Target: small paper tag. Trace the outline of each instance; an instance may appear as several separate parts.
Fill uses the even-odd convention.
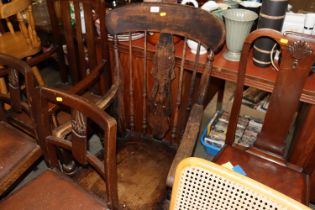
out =
[[[160,16],[163,17],[167,15],[167,13],[165,12],[160,12]]]
[[[150,12],[153,13],[159,13],[160,11],[160,7],[158,6],[151,6],[150,8]]]
[[[285,44],[289,43],[288,42],[288,39],[282,38],[280,39],[280,43]]]
[[[56,97],[56,101],[58,102],[62,102],[63,100],[63,98],[61,97]]]

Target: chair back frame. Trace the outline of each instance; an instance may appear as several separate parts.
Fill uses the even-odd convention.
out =
[[[262,29],[252,32],[246,39],[242,51],[234,100],[231,112],[230,121],[227,132],[226,143],[232,146],[235,136],[235,132],[237,125],[237,121],[240,111],[245,79],[247,65],[250,55],[253,43],[258,37],[268,37],[277,42],[281,50],[281,60],[280,67],[274,86],[269,105],[261,132],[259,133],[256,141],[254,147],[266,153],[283,159],[287,146],[286,138],[299,105],[299,100],[303,92],[303,88],[315,59],[315,45],[314,38],[311,36],[290,32],[283,35],[279,32],[266,29]]]
[[[152,137],[159,140],[165,139],[178,145],[193,103],[203,104],[206,92],[214,54],[223,45],[225,33],[223,22],[207,12],[186,6],[163,3],[143,3],[141,4],[133,4],[112,10],[106,17],[106,28],[113,38],[113,53],[114,67],[112,75],[114,81],[119,81],[120,86],[118,94],[118,124],[120,133]],[[184,72],[188,50],[185,44],[178,54],[176,53],[172,35],[178,35],[184,37],[184,44],[189,38],[198,42],[197,54],[191,62],[193,69],[189,77]],[[120,35],[129,35],[128,58],[122,58],[118,48]],[[140,50],[133,46],[132,34],[138,32],[144,33],[144,45]],[[159,41],[154,48],[148,42],[148,32],[160,33]],[[199,67],[201,45],[209,49],[207,59],[203,58],[203,65]],[[136,69],[133,63],[134,56],[138,52],[143,58],[142,67]],[[208,27],[212,30],[202,30]],[[189,83],[188,87],[183,86]],[[198,74],[201,70],[202,74]]]
[[[57,169],[62,170],[58,157],[58,153],[57,148],[61,148],[72,152],[74,159],[82,165],[90,164],[100,175],[105,180],[106,190],[105,200],[110,207],[118,207],[117,186],[116,153],[116,121],[105,112],[98,108],[94,104],[87,102],[83,97],[68,94],[58,90],[44,87],[39,89],[40,94],[39,107],[40,112],[38,120],[38,128],[39,138],[46,142],[46,159],[50,166]],[[71,131],[71,140],[59,137],[53,136],[48,108],[48,107],[52,102],[61,106],[68,107],[72,110]],[[103,130],[104,146],[104,161],[101,160],[89,152],[87,145],[89,135],[87,131],[88,130],[87,121],[88,119],[95,123]]]
[[[2,120],[6,120],[13,123],[13,124],[17,123],[23,127],[27,127],[26,132],[36,137],[35,126],[35,121],[36,105],[34,101],[36,98],[36,91],[35,84],[31,68],[24,62],[8,55],[0,54],[0,63],[3,65],[0,70],[0,76],[4,77],[7,76],[8,80],[8,86],[9,90],[7,94],[0,93],[0,98],[1,103],[0,110],[0,116]],[[23,112],[26,113],[33,123],[32,125],[22,125],[19,121],[14,119],[11,115],[12,111],[19,113]],[[21,80],[20,75],[23,75],[24,81],[19,81]],[[25,96],[22,86],[25,85]],[[5,104],[8,104],[12,107],[6,107]],[[43,146],[40,142],[38,143]]]

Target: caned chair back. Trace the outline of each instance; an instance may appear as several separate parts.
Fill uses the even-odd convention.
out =
[[[171,199],[170,210],[189,209],[201,210],[224,209],[256,209],[260,210],[267,209],[282,210],[287,209],[298,210],[311,209],[306,206],[281,193],[278,192],[256,181],[217,164],[203,159],[191,157],[183,160],[177,167],[174,184],[172,190],[172,195]]]

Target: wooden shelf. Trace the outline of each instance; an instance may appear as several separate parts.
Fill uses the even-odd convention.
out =
[[[253,63],[251,59],[248,64],[247,74],[245,82],[246,85],[260,89],[268,92],[272,91],[276,76],[276,72],[272,67],[264,68],[257,67]],[[227,48],[223,48],[221,51],[216,54],[214,61],[214,68],[211,74],[211,76],[228,81],[236,82],[238,66],[239,64],[238,62],[234,62],[228,61],[224,59],[223,55]],[[311,74],[308,79],[304,87],[302,96],[301,101],[306,103],[315,104],[315,74]],[[189,48],[187,46],[187,53],[186,58],[185,69],[189,70],[193,70],[195,55],[191,53]],[[144,57],[141,54],[141,50],[144,46],[144,42],[143,38],[133,41],[134,48],[139,48],[139,56]],[[184,45],[184,41],[180,41],[180,42],[176,44],[176,48],[175,53],[176,57],[181,57],[181,51]],[[153,54],[155,50],[155,46],[149,43],[147,45],[148,50],[152,52],[152,54],[149,54],[147,58],[152,59]],[[120,42],[120,51],[128,53],[127,42]],[[207,55],[202,55],[199,60],[199,64],[202,65],[206,62]],[[138,51],[135,49],[136,53]]]

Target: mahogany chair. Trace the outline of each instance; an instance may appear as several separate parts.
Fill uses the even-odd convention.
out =
[[[80,209],[98,209],[102,210],[109,209],[113,209],[113,204],[117,203],[116,170],[116,158],[115,154],[116,142],[116,121],[105,112],[83,98],[79,96],[68,94],[61,90],[51,89],[43,87],[39,89],[38,112],[38,133],[39,139],[45,140],[46,148],[45,146],[46,159],[51,168],[29,182],[0,202],[0,209],[8,209],[12,210],[17,209],[71,209],[75,210]],[[83,166],[91,165],[106,182],[104,185],[106,192],[101,199],[90,193],[84,190],[70,178],[63,173],[63,169],[59,160],[59,148],[72,152],[74,159]],[[51,129],[49,108],[50,104],[58,104],[58,106],[66,107],[71,114],[70,140],[56,137]],[[102,135],[104,143],[104,152],[101,160],[90,152],[87,145],[90,134],[95,129],[90,129],[87,122],[95,124],[93,128],[97,127],[102,130]]]
[[[105,67],[109,68],[107,41],[107,34],[105,26],[105,17],[106,9],[105,2],[100,0],[94,0],[90,1],[84,0],[74,0],[76,1],[68,0],[64,1],[54,0],[48,0],[47,3],[53,35],[53,42],[56,47],[58,47],[58,53],[59,57],[66,58],[70,71],[70,76],[74,85],[83,79],[103,60],[105,60]],[[59,8],[62,13],[61,19],[57,16],[56,5],[60,6]],[[99,30],[97,30],[95,22],[97,18],[99,21]],[[104,77],[99,84],[105,86]],[[104,92],[105,87],[101,87],[100,90]]]
[[[238,75],[236,90],[226,137],[226,145],[215,159],[215,162],[221,164],[229,161],[234,165],[239,164],[244,170],[250,178],[254,179],[303,203],[309,203],[309,182],[308,177],[315,167],[314,160],[315,155],[304,158],[307,160],[305,165],[299,166],[290,163],[289,159],[294,147],[286,154],[289,146],[286,138],[299,106],[299,100],[303,91],[304,85],[310,73],[311,67],[315,61],[315,37],[296,33],[287,33],[283,35],[277,31],[262,29],[254,32],[249,35],[245,41],[242,52]],[[252,147],[245,151],[233,145],[237,124],[237,120],[239,115],[241,104],[247,64],[251,59],[250,52],[252,44],[258,37],[268,37],[275,40],[279,45],[281,49],[281,58],[279,70],[276,75],[276,79],[270,101],[269,107],[266,113],[262,130],[258,135],[255,143]]]
[[[223,45],[225,33],[223,23],[214,16],[204,11],[187,6],[161,3],[145,3],[141,4],[134,4],[114,9],[106,15],[106,26],[113,39],[110,46],[112,50],[113,81],[118,81],[119,87],[117,99],[113,105],[118,123],[117,164],[117,181],[119,208],[136,209],[159,209],[162,200],[166,197],[167,191],[166,183],[168,174],[171,167],[169,186],[171,185],[177,162],[193,150],[194,142],[197,137],[204,107],[204,99],[206,94],[214,53]],[[105,192],[104,184],[98,175],[91,170],[81,170],[75,178],[88,190],[93,191],[100,196]],[[196,57],[190,53],[185,43],[188,39],[192,39],[202,44],[209,50],[206,55],[201,56],[198,49]],[[147,42],[148,32],[156,32],[161,33],[159,43],[155,46]],[[172,35],[176,35],[182,38],[180,50],[175,52]],[[132,56],[137,53],[144,57],[133,65],[134,57]],[[133,40],[135,36],[134,31],[138,37],[141,32],[145,38],[139,40]],[[137,47],[136,43],[143,43],[141,47]],[[185,70],[188,65],[193,70]],[[198,65],[199,60],[204,65]],[[190,60],[185,61],[189,56]]]
[[[42,154],[39,142],[36,142],[36,133],[34,130],[35,120],[34,115],[37,111],[33,103],[36,98],[34,94],[35,89],[32,72],[29,66],[24,62],[16,58],[6,55],[0,54],[0,64],[2,68],[0,71],[0,76],[8,80],[9,88],[9,92],[6,94],[0,94],[0,100],[1,104],[0,109],[0,160],[1,164],[0,177],[0,195],[4,193],[21,175],[37,161]],[[29,117],[28,124],[23,123],[21,120],[14,117],[22,113]],[[10,104],[11,109],[5,109],[5,104]],[[21,91],[21,84],[25,85],[25,90]]]

